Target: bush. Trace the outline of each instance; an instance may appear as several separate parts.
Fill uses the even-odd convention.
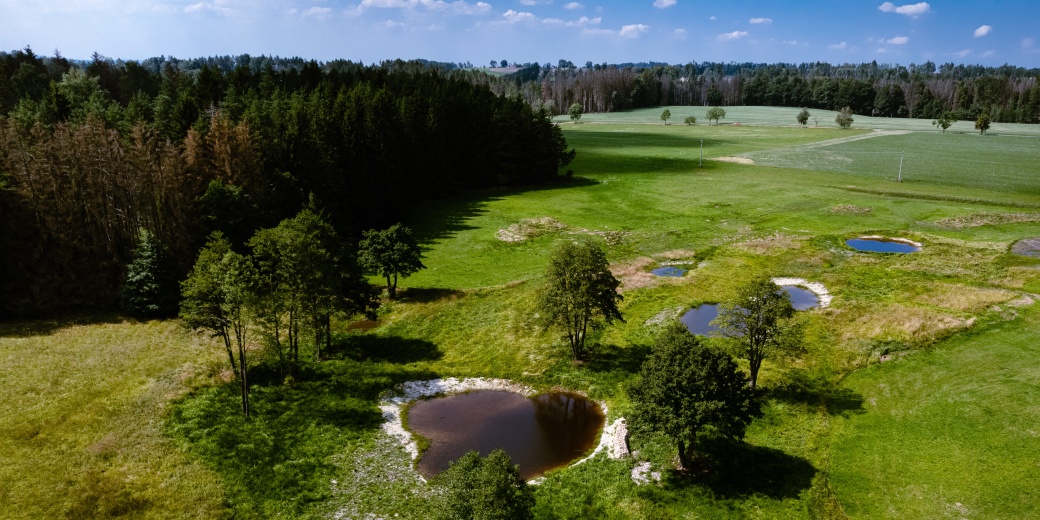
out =
[[[518,466],[513,465],[508,455],[503,450],[495,450],[485,458],[481,458],[477,452],[471,451],[455,462],[435,479],[434,483],[444,489],[438,505],[436,517],[444,519],[519,520],[532,518],[531,511],[534,505],[533,492],[520,476]]]
[[[695,125],[697,120],[695,116],[688,116],[684,119],[684,123],[689,126],[690,125]]]

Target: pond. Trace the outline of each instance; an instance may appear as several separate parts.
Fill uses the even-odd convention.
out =
[[[682,277],[687,271],[687,270],[673,266],[662,266],[652,270],[651,273],[657,276],[668,277]]]
[[[912,253],[921,251],[920,247],[906,242],[880,238],[858,238],[846,240],[846,244],[856,250],[868,252],[893,253]]]
[[[1016,254],[1021,255],[1040,258],[1040,238],[1026,238],[1028,239],[1023,239],[1015,243],[1012,248],[1012,252]]]
[[[485,456],[495,449],[503,449],[520,468],[521,477],[528,480],[578,459],[595,447],[605,418],[598,404],[580,396],[558,392],[541,394],[530,398],[510,391],[483,390],[415,402],[407,412],[408,428],[430,441],[418,462],[418,472],[429,478],[448,468],[449,464],[473,449]]]
[[[682,322],[692,334],[706,336],[720,329],[710,324],[715,319],[718,315],[718,304],[703,304],[688,311],[680,318]]]
[[[795,310],[806,310],[818,307],[820,302],[818,296],[813,292],[807,289],[801,287],[790,285],[786,285],[781,288],[790,295],[791,303]]]

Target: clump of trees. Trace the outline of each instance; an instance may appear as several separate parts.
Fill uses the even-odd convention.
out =
[[[843,129],[849,129],[854,121],[852,109],[847,106],[842,108],[836,116],[834,121]]]
[[[711,121],[715,121],[716,126],[718,125],[721,118],[725,118],[726,112],[723,108],[719,107],[712,107],[707,111],[706,116],[710,123]]]
[[[633,405],[632,424],[639,431],[646,433],[658,432],[665,435],[676,443],[680,465],[689,469],[699,438],[706,436],[731,439],[742,439],[748,425],[758,411],[755,391],[746,376],[726,352],[703,344],[679,322],[674,322],[663,331],[656,341],[650,355],[642,366],[639,378],[631,387],[629,392]]]
[[[521,477],[518,466],[513,465],[508,455],[503,450],[494,450],[485,459],[475,451],[468,452],[435,478],[433,484],[443,491],[435,503],[434,518],[446,520],[464,519],[485,520],[523,520],[533,518],[532,511],[535,502],[533,491]]]
[[[790,301],[790,296],[768,278],[763,277],[754,280],[740,289],[735,298],[720,304],[717,318],[712,322],[724,337],[730,338],[735,344],[738,355],[749,362],[750,387],[757,387],[758,375],[764,360],[768,358],[794,356],[802,351],[801,326],[794,318],[796,312]]]
[[[301,361],[301,345],[306,342],[311,346],[315,361],[320,361],[331,345],[331,316],[340,312],[348,315],[373,313],[378,304],[374,292],[364,279],[354,250],[345,247],[330,224],[309,208],[275,227],[259,230],[249,242],[253,255],[247,256],[235,251],[221,232],[214,233],[202,249],[186,280],[182,282],[180,315],[186,326],[222,338],[231,366],[241,386],[243,414],[249,415],[247,374],[248,364],[246,344],[249,336],[255,334],[261,338],[283,377],[295,376]]]
[[[552,254],[545,276],[544,284],[540,291],[537,305],[543,325],[547,328],[553,327],[563,330],[567,336],[574,360],[583,360],[586,353],[586,340],[589,330],[623,318],[617,304],[623,298],[618,292],[620,283],[610,271],[605,253],[596,243],[587,239],[579,241],[568,241],[561,244]]]

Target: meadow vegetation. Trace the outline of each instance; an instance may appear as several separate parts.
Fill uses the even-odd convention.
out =
[[[397,300],[382,302],[377,323],[334,319],[333,346],[323,362],[306,364],[289,386],[263,365],[251,372],[253,419],[242,418],[223,346],[171,322],[102,321],[12,324],[0,327],[1,394],[6,405],[0,413],[0,515],[15,518],[82,516],[297,518],[378,516],[424,518],[434,489],[418,479],[406,453],[380,430],[379,394],[406,380],[471,376],[511,378],[540,389],[566,387],[607,403],[610,421],[632,413],[628,392],[663,325],[695,304],[728,300],[746,283],[761,276],[797,277],[824,283],[834,297],[829,308],[798,313],[805,349],[795,360],[765,359],[757,382],[764,395],[761,414],[748,425],[745,441],[704,444],[696,473],[674,473],[675,442],[660,434],[633,435],[634,459],[595,459],[550,473],[534,490],[536,518],[725,518],[1030,517],[1040,505],[1029,485],[1040,458],[1036,427],[1038,359],[1040,260],[1009,253],[1015,240],[1040,236],[1035,162],[1040,136],[1037,126],[994,124],[983,137],[959,121],[944,134],[925,121],[857,116],[851,130],[836,129],[833,112],[812,110],[828,128],[797,128],[797,109],[728,106],[724,125],[661,125],[659,108],[616,114],[584,114],[579,125],[562,125],[568,144],[577,150],[570,182],[523,188],[498,188],[422,204],[406,222],[425,249],[423,269],[402,282]],[[537,313],[538,291],[550,254],[559,243],[587,238],[601,244],[624,291],[619,307],[624,318],[589,336],[586,361],[573,363],[568,341],[541,327]],[[920,254],[859,254],[844,245],[846,239],[869,234],[907,238],[925,244]],[[681,279],[650,278],[644,271],[675,260],[691,270]],[[662,482],[639,486],[629,478],[635,462],[649,462]],[[669,107],[674,118],[703,117],[705,108]],[[905,150],[904,182],[898,183],[889,160]],[[750,158],[754,165],[716,160],[727,157]],[[710,338],[712,347],[727,348],[725,339]]]

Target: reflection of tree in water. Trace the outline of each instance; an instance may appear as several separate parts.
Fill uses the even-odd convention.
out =
[[[535,407],[535,419],[547,451],[564,456],[569,456],[586,451],[594,444],[596,434],[603,422],[604,418],[599,406],[594,402],[579,396],[562,393],[550,393],[540,395],[532,399]]]

